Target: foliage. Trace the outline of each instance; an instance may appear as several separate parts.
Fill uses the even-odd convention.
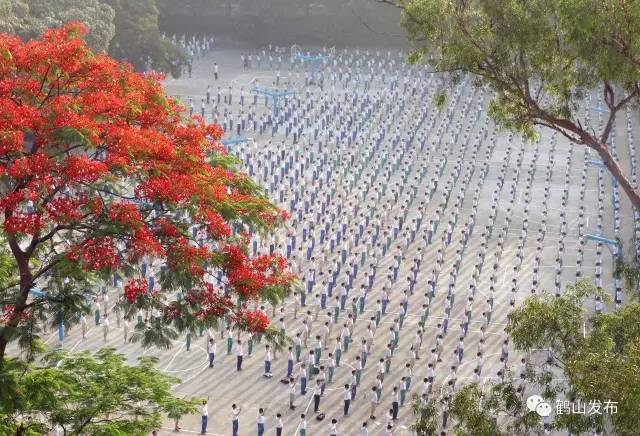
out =
[[[0,32],[16,34],[26,39],[36,38],[48,28],[60,26],[69,21],[83,22],[90,30],[86,37],[88,45],[97,51],[108,51],[113,55],[131,62],[139,70],[144,70],[148,67],[158,71],[169,72],[176,77],[180,75],[182,68],[188,60],[182,49],[169,41],[161,38],[158,26],[158,13],[155,0],[122,1],[118,0],[0,0]]]
[[[537,136],[536,125],[554,129],[574,142],[594,149],[636,207],[640,209],[640,194],[629,182],[608,144],[616,115],[619,111],[637,103],[640,90],[640,3],[621,0],[483,0],[476,1],[449,0],[380,0],[403,8],[403,24],[417,47],[409,60],[427,62],[437,71],[446,72],[453,82],[470,73],[476,86],[489,86],[495,93],[488,110],[498,123],[531,139]],[[595,123],[599,118],[582,111],[587,93],[593,89],[601,91],[607,111],[602,127]]]
[[[585,307],[585,299],[594,295],[604,298],[602,290],[586,282],[580,282],[570,286],[561,297],[553,297],[547,294],[528,298],[522,307],[515,310],[509,315],[508,330],[517,349],[527,352],[543,349],[550,350],[551,365],[542,365],[526,377],[540,388],[545,397],[550,400],[565,399],[586,404],[593,400],[603,403],[609,400],[618,402],[617,413],[609,416],[599,415],[557,415],[553,425],[559,429],[566,429],[576,434],[593,429],[600,431],[611,425],[619,435],[633,434],[640,425],[640,419],[636,412],[640,397],[640,304],[630,303],[613,313],[589,315]]]
[[[91,31],[87,36],[87,42],[93,48],[99,51],[106,51],[114,34],[114,13],[113,9],[99,0],[0,0],[0,32],[17,34],[24,38],[32,38],[36,37],[49,27],[57,27],[69,21],[80,21],[87,25]]]
[[[172,76],[179,77],[182,67],[186,64],[187,58],[183,51],[171,42],[161,37],[158,25],[159,11],[156,4],[156,0],[138,0],[134,1],[116,0],[103,0],[115,10],[115,19],[116,35],[111,46],[110,52],[113,56],[124,59],[130,62],[139,70],[144,70],[148,66],[157,71],[171,72]]]
[[[291,339],[283,332],[276,328],[271,326],[264,330],[264,337],[267,343],[269,343],[274,351],[274,352],[278,352],[282,351],[291,343]]]
[[[287,215],[269,202],[262,190],[248,176],[238,171],[218,141],[222,129],[186,115],[186,110],[164,94],[158,74],[142,75],[103,54],[93,53],[81,39],[86,29],[80,24],[72,24],[46,32],[40,40],[25,43],[16,37],[0,35],[0,79],[5,85],[0,88],[3,115],[0,119],[0,171],[4,176],[0,200],[6,252],[10,252],[20,280],[2,287],[0,299],[5,305],[5,316],[0,331],[0,359],[8,342],[24,337],[29,344],[39,335],[37,319],[46,319],[55,324],[60,316],[68,326],[77,321],[77,314],[86,310],[97,279],[109,280],[115,271],[125,278],[125,287],[140,286],[139,262],[146,261],[165,266],[155,288],[123,302],[124,311],[129,319],[140,309],[147,314],[147,321],[136,326],[136,338],[146,346],[154,343],[166,348],[177,331],[215,325],[220,318],[234,315],[233,295],[244,301],[260,301],[264,295],[284,296],[294,276],[286,270],[286,261],[278,255],[251,257],[247,254],[248,231],[265,232],[280,224]],[[30,291],[39,287],[46,296],[30,296]],[[185,298],[173,301],[174,292],[181,292]]]
[[[621,280],[624,291],[631,295],[636,295],[640,300],[640,295],[638,292],[640,285],[640,270],[637,265],[631,259],[626,259],[619,255],[616,259],[614,273],[614,277]]]
[[[411,399],[411,410],[416,420],[411,424],[410,429],[418,436],[431,436],[436,434],[437,428],[437,423],[438,411],[436,404],[433,400],[428,400],[424,404],[418,396],[414,394]]]
[[[568,285],[561,297],[546,293],[528,298],[524,301],[523,305],[509,315],[509,328],[510,336],[518,349],[528,352],[536,349],[549,348],[561,354],[567,354],[581,346],[584,340],[583,335],[583,325],[586,315],[585,309],[582,304],[588,295],[597,295],[603,298],[607,298],[603,291],[587,280],[582,280],[573,285]]]
[[[112,8],[99,0],[27,0],[30,17],[30,28],[28,34],[22,34],[26,37],[34,38],[43,33],[47,28],[58,27],[69,21],[76,21],[84,23],[90,30],[86,37],[88,45],[97,51],[106,51],[115,33],[115,27],[113,23],[115,14]]]
[[[113,349],[102,349],[93,356],[86,352],[73,354],[60,350],[43,356],[43,365],[35,365],[12,359],[5,359],[1,364],[2,394],[0,398],[0,433],[5,434],[27,435],[46,433],[52,424],[59,424],[66,434],[112,435],[116,434],[145,435],[161,424],[162,413],[175,414],[176,410],[182,414],[193,413],[197,410],[195,401],[176,398],[170,393],[171,385],[180,380],[166,375],[154,368],[155,357],[140,357],[136,366],[127,366],[125,356],[115,353]]]
[[[538,415],[529,411],[517,388],[512,380],[506,380],[498,383],[482,386],[476,383],[467,384],[458,389],[453,395],[449,404],[448,412],[453,423],[453,434],[458,435],[495,436],[518,435],[533,435],[542,434],[541,424]],[[445,398],[439,400],[429,399],[424,403],[417,395],[413,395],[411,409],[416,420],[410,427],[418,436],[432,436],[437,434],[438,424],[438,415],[445,412]]]
[[[24,31],[28,25],[27,21],[29,16],[29,7],[25,0],[0,0],[0,32],[5,33],[14,33],[18,34]]]
[[[492,436],[510,435],[543,434],[540,423],[539,416],[534,412],[530,412],[526,406],[513,382],[509,380],[492,385],[484,390],[477,384],[470,384],[463,387],[454,395],[451,405],[451,415],[454,420],[457,434],[468,434]],[[503,420],[503,425],[498,424]]]

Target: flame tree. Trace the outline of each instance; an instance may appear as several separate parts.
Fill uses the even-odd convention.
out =
[[[0,362],[4,361],[7,344],[15,340],[28,347],[38,337],[40,321],[74,323],[94,293],[98,280],[108,280],[116,271],[124,280],[125,306],[129,315],[137,308],[154,315],[136,327],[149,344],[170,345],[171,332],[193,330],[213,325],[222,318],[247,329],[255,315],[243,305],[234,305],[233,296],[242,302],[282,298],[293,279],[283,258],[277,255],[252,257],[247,254],[248,233],[268,231],[284,221],[287,214],[270,203],[261,188],[236,168],[237,159],[227,154],[219,142],[221,128],[186,116],[183,106],[163,93],[160,75],[135,73],[131,66],[90,50],[81,38],[87,30],[80,24],[71,23],[44,33],[40,39],[26,42],[14,36],[0,34],[0,209],[2,228],[0,351]],[[153,261],[165,266],[153,290],[139,272],[139,263]],[[36,287],[44,291],[44,296],[33,296],[30,292]],[[184,298],[173,298],[178,291]]]

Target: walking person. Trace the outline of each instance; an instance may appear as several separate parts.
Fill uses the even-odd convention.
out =
[[[233,335],[230,328],[228,327],[227,326],[226,333],[227,351],[227,355],[230,355],[232,351],[233,341]]]
[[[287,363],[287,372],[286,379],[292,378],[291,377],[293,372],[294,364],[294,358],[293,349],[290,345],[288,348],[289,353]]]
[[[329,431],[329,436],[337,436],[337,421],[334,417],[331,421]]]
[[[362,423],[361,430],[361,436],[369,436],[368,427],[368,425],[366,421]]]

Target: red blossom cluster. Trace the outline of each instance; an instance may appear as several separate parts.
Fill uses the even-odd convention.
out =
[[[206,124],[202,118],[187,116],[185,108],[164,94],[159,74],[139,74],[129,65],[90,50],[82,39],[87,27],[75,22],[49,31],[40,38],[25,42],[14,36],[0,34],[0,169],[5,188],[0,196],[0,224],[7,236],[34,245],[32,252],[45,271],[51,255],[44,247],[47,242],[59,238],[69,242],[64,256],[88,271],[111,271],[132,266],[145,256],[167,262],[169,271],[189,274],[202,290],[186,294],[200,305],[196,316],[206,319],[230,312],[232,301],[204,284],[206,269],[221,267],[229,280],[231,290],[246,298],[259,299],[267,286],[287,286],[293,278],[286,270],[286,262],[280,256],[263,256],[253,259],[244,252],[248,237],[241,222],[257,222],[268,228],[286,219],[286,213],[274,206],[249,183],[246,175],[222,165],[211,165],[210,155],[226,153],[219,141],[223,133],[221,126]],[[206,244],[200,247],[180,230],[181,225],[173,213],[178,210],[185,211],[193,224],[203,231]],[[132,280],[124,289],[128,301],[136,301],[141,292],[147,292],[146,282]],[[231,221],[240,224],[242,238],[232,236]],[[176,310],[167,312],[168,318],[182,316]]]
[[[218,319],[231,311],[234,306],[232,300],[217,290],[209,283],[205,283],[201,289],[193,289],[184,295],[184,299],[191,307],[195,308],[194,317],[200,321]]]
[[[15,310],[14,305],[4,305],[0,311],[0,325],[6,325],[10,322],[16,323],[19,325],[33,318],[32,314],[28,311],[24,311],[18,314]]]
[[[110,221],[116,222],[126,227],[133,228],[137,228],[141,226],[143,220],[137,206],[133,203],[123,203],[119,202],[110,204],[108,208],[108,213]]]
[[[139,297],[144,295],[148,293],[148,283],[146,279],[135,279],[128,282],[124,287],[124,295],[126,299],[129,303],[133,303],[137,301]]]
[[[14,212],[11,216],[7,217],[4,222],[4,228],[7,233],[20,233],[29,235],[33,235],[40,231],[42,227],[42,216],[34,213],[20,213]]]
[[[87,203],[86,197],[83,194],[76,197],[60,197],[52,199],[49,203],[44,206],[50,220],[62,224],[68,224],[77,222],[81,220],[83,216],[83,208]]]
[[[258,310],[254,311],[245,309],[241,309],[234,314],[233,319],[234,323],[239,326],[240,329],[253,333],[264,333],[269,325],[269,317],[263,312]]]
[[[226,260],[226,271],[230,286],[246,299],[254,299],[260,296],[263,289],[269,286],[279,286],[286,287],[295,279],[294,275],[286,270],[287,266],[287,260],[279,254],[261,255],[251,259],[247,257],[243,250],[234,245],[225,246],[221,251],[225,254]]]
[[[85,241],[81,244],[75,244],[67,253],[67,258],[81,263],[82,267],[86,270],[114,270],[119,264],[118,254],[112,238],[108,237],[97,237]]]
[[[196,277],[203,277],[207,263],[211,258],[212,254],[207,247],[190,244],[186,238],[181,237],[176,240],[176,243],[172,245],[171,250],[168,254],[168,265],[169,269],[174,271],[179,270],[186,271]]]

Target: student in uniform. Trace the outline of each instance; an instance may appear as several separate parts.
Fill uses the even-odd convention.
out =
[[[369,436],[368,428],[368,424],[366,421],[362,423],[361,430],[361,436]]]
[[[257,420],[257,436],[262,436],[264,435],[265,427],[264,408],[260,408],[258,413]]]
[[[290,379],[289,377],[289,409],[293,411],[296,407],[294,404],[295,397],[296,391],[296,384],[295,379],[291,377]]]
[[[236,404],[232,404],[232,436],[238,436],[239,426],[239,415],[241,411],[241,407],[237,407]]]
[[[369,396],[370,408],[370,417],[368,417],[372,420],[376,420],[375,413],[378,403],[378,397],[377,390],[375,386],[374,385],[371,389]]]
[[[268,378],[272,377],[271,368],[271,361],[272,357],[271,354],[270,347],[268,344],[265,346],[264,367],[264,377]]]
[[[207,399],[202,401],[201,412],[201,434],[206,434],[207,427],[208,423],[208,404],[209,396]]]
[[[283,423],[281,415],[281,413],[277,413],[276,416],[276,436],[282,436],[283,428]]]
[[[307,423],[305,417],[305,413],[301,414],[299,424],[299,436],[305,436],[307,435],[306,431]]]
[[[213,338],[210,338],[207,346],[207,350],[209,362],[209,367],[212,368],[214,367],[214,362],[216,350],[216,344]]]
[[[314,413],[318,413],[319,409],[321,394],[321,384],[320,380],[316,380],[316,386],[314,389],[313,395],[314,407]]]
[[[349,384],[345,384],[344,386],[343,397],[344,404],[343,409],[343,413],[345,417],[348,416],[348,413],[351,401],[351,392]]]
[[[237,358],[237,362],[236,366],[238,372],[242,370],[242,366],[244,353],[242,344],[241,340],[238,340],[237,343],[236,354]]]
[[[394,421],[398,419],[397,418],[399,407],[399,400],[398,387],[394,385],[392,392],[392,418]]]
[[[337,436],[337,421],[334,417],[334,419],[332,419],[329,427],[329,436]]]

